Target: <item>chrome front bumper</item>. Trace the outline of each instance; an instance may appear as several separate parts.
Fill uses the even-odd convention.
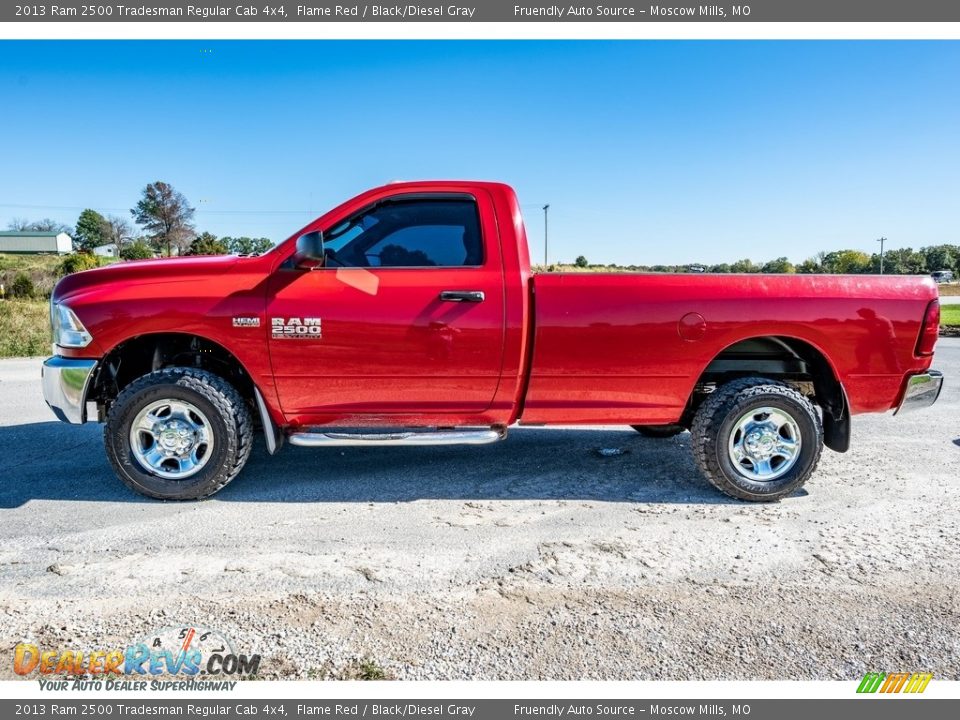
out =
[[[936,402],[942,389],[943,374],[935,369],[930,371],[909,377],[907,381],[907,385],[902,399],[894,414],[929,407]]]
[[[42,385],[45,401],[61,421],[79,425],[86,421],[86,411],[85,402],[89,383],[97,364],[97,360],[63,358],[59,356],[53,356],[44,361],[42,368]]]

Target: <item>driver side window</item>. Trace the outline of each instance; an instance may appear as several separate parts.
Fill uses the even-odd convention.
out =
[[[364,210],[327,231],[324,240],[328,267],[452,267],[479,266],[483,264],[483,249],[478,210],[474,201],[458,197],[450,199],[434,198],[385,201]]]

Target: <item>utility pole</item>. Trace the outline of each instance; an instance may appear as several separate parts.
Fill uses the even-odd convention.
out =
[[[549,204],[545,204],[542,208],[544,212],[544,271],[546,271],[548,263],[548,210],[550,206]]]
[[[886,240],[886,237],[882,237],[876,241],[880,243],[880,274],[883,275],[884,265],[884,244]]]

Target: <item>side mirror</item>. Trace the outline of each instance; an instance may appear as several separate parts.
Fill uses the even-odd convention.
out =
[[[296,248],[293,258],[294,266],[299,269],[307,269],[311,270],[320,267],[324,266],[324,243],[322,231],[313,231],[300,236],[296,242]]]

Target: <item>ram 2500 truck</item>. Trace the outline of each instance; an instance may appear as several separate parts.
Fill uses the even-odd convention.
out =
[[[438,181],[393,184],[370,190],[328,212],[262,256],[189,257],[121,263],[64,277],[55,288],[50,306],[56,354],[43,363],[44,397],[61,421],[102,421],[108,458],[121,480],[137,492],[161,499],[196,499],[216,493],[239,473],[250,455],[257,424],[272,455],[286,442],[308,447],[481,444],[503,440],[510,426],[631,425],[646,436],[663,437],[690,430],[695,463],[713,485],[736,499],[771,501],[793,492],[815,471],[823,445],[843,453],[851,441],[851,415],[930,406],[938,397],[943,375],[930,369],[939,325],[938,292],[930,278],[889,276],[531,273],[525,232],[516,195],[507,185],[485,182]]]

